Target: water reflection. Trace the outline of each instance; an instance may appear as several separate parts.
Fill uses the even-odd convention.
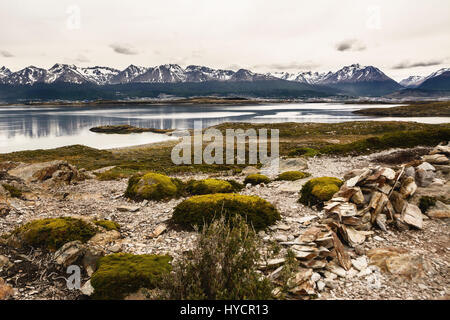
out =
[[[401,120],[433,123],[450,122],[450,118],[378,118],[353,115],[352,111],[363,108],[386,107],[385,105],[354,105],[318,103],[316,104],[285,104],[228,106],[206,105],[150,105],[138,106],[134,105],[79,107],[32,107],[22,106],[0,107],[0,153],[22,150],[45,148],[50,148],[74,144],[82,144],[97,148],[108,148],[134,145],[167,140],[168,136],[149,133],[132,135],[109,135],[92,133],[88,129],[92,127],[102,125],[127,124],[139,127],[149,127],[163,129],[176,129],[193,128],[195,120],[202,120],[203,128],[226,122],[245,122],[274,123],[291,121],[296,122],[321,122],[328,123],[359,120]]]

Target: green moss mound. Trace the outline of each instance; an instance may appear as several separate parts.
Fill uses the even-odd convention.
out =
[[[298,156],[309,157],[313,157],[319,154],[320,153],[319,150],[313,149],[314,148],[303,147],[299,147],[301,148],[296,148],[290,151],[289,151],[288,155],[292,157]]]
[[[251,174],[246,177],[244,181],[244,184],[248,184],[249,183],[252,185],[257,185],[263,183],[267,184],[268,183],[271,181],[270,178],[264,175],[260,174]]]
[[[26,245],[48,249],[53,251],[58,249],[65,243],[78,240],[84,242],[88,241],[91,237],[95,235],[98,231],[95,227],[79,219],[68,217],[61,218],[50,218],[32,221],[16,229],[12,234],[16,236]]]
[[[257,230],[261,230],[274,223],[281,218],[279,213],[273,205],[260,197],[226,193],[228,194],[215,194],[194,196],[180,203],[175,209],[172,218],[173,222],[189,228],[195,226],[202,227],[206,222],[208,224],[216,218],[222,216],[228,221],[235,216],[240,215]]]
[[[101,300],[117,300],[122,299],[128,294],[138,291],[140,288],[153,289],[157,287],[162,279],[162,276],[170,272],[172,267],[169,262],[173,259],[167,255],[136,255],[125,253],[118,253],[99,258],[97,271],[92,275],[91,282],[94,289],[93,298]]]
[[[95,224],[102,227],[108,231],[115,230],[115,231],[119,231],[120,230],[120,226],[117,222],[108,220],[95,220],[94,223]]]
[[[300,171],[286,171],[288,172],[284,172],[279,175],[276,180],[281,181],[293,181],[305,178],[311,176],[309,175],[311,174]]]
[[[181,181],[169,177],[161,174],[149,172],[144,175],[137,175],[130,178],[128,184],[125,196],[131,199],[139,201],[146,200],[158,200],[174,198],[180,195],[181,191],[180,189],[182,185]]]
[[[234,191],[233,186],[228,182],[223,180],[215,179],[205,179],[203,180],[195,180],[189,181],[187,185],[186,190],[189,194],[196,195],[210,194],[217,193],[230,193]]]
[[[334,177],[321,177],[311,179],[302,187],[301,192],[301,196],[299,202],[305,205],[311,206],[315,205],[320,204],[331,199],[336,192],[338,192],[344,181]]]

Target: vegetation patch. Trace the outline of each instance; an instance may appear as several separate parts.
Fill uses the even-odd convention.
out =
[[[202,227],[205,223],[209,224],[213,220],[222,216],[228,221],[235,216],[241,216],[257,230],[261,230],[273,224],[281,218],[279,213],[275,207],[267,201],[257,196],[251,196],[229,193],[223,194],[198,195],[185,200],[176,206],[172,218],[173,222],[187,228],[198,227]]]
[[[425,102],[412,104],[405,106],[399,106],[387,108],[372,108],[357,110],[352,113],[359,114],[377,116],[407,117],[449,117],[450,115],[450,101],[445,101],[443,102]]]
[[[450,128],[443,128],[441,129],[435,129],[411,131],[404,131],[389,133],[383,135],[379,137],[372,137],[346,144],[332,145],[321,148],[320,152],[324,154],[363,154],[373,152],[379,150],[383,150],[391,148],[411,148],[417,146],[433,146],[438,144],[443,141],[450,141]]]
[[[422,196],[419,200],[419,207],[424,214],[425,214],[427,210],[431,207],[435,206],[436,202],[436,198],[428,196]]]
[[[11,197],[16,198],[21,198],[22,196],[22,190],[19,189],[12,185],[6,184],[2,184],[2,185],[9,193]]]
[[[310,174],[305,172],[299,171],[289,171],[279,174],[279,175],[276,180],[281,181],[294,181],[305,178],[310,176]]]
[[[125,194],[125,196],[131,199],[139,201],[145,200],[160,200],[174,198],[180,195],[182,186],[182,182],[180,181],[161,174],[151,172],[143,175],[137,175],[130,178],[128,184]]]
[[[100,258],[98,262],[98,270],[92,275],[91,282],[94,289],[93,298],[101,300],[116,300],[123,299],[126,295],[136,292],[141,288],[152,289],[157,288],[161,281],[163,275],[171,271],[171,257],[167,255],[136,255],[125,253],[116,253]]]
[[[102,227],[108,231],[115,230],[115,231],[119,231],[120,230],[120,226],[117,222],[109,220],[95,220],[94,223],[95,224],[101,227]]]
[[[90,131],[98,133],[115,134],[122,134],[139,133],[146,132],[161,133],[165,133],[173,131],[173,130],[160,129],[150,128],[144,128],[136,127],[129,125],[107,125],[103,126],[100,126],[91,128]]]
[[[228,223],[222,218],[205,227],[197,239],[193,250],[188,253],[174,265],[173,272],[165,277],[163,284],[163,292],[162,299],[186,300],[249,300],[271,299],[273,286],[267,278],[262,278],[258,270],[258,265],[261,259],[260,249],[261,245],[259,238],[251,227],[242,218],[238,216]]]
[[[308,157],[312,157],[316,156],[320,153],[319,150],[307,147],[299,147],[301,148],[296,148],[290,151],[289,151],[288,155],[292,157],[299,156]]]
[[[24,245],[28,245],[35,248],[38,247],[54,251],[60,248],[65,243],[78,240],[85,243],[87,241],[98,232],[98,229],[82,220],[69,217],[63,217],[61,218],[50,218],[32,221],[16,229],[13,233]]]
[[[270,178],[264,175],[260,174],[250,174],[245,178],[244,183],[245,184],[257,185],[262,183],[267,184],[271,181]]]
[[[301,196],[299,202],[305,205],[310,206],[321,204],[326,201],[330,200],[336,192],[338,192],[344,181],[334,177],[321,177],[311,179],[303,186],[300,192]]]
[[[189,194],[196,195],[210,194],[219,193],[230,193],[235,191],[235,189],[231,183],[227,181],[223,180],[215,179],[205,179],[203,180],[192,180],[187,183],[186,190]]]

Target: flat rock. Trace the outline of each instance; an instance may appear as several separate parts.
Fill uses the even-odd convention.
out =
[[[420,169],[427,171],[434,171],[437,169],[427,162],[423,162],[423,163],[415,168]]]
[[[431,218],[442,219],[446,218],[450,218],[450,206],[438,200],[437,200],[435,204],[436,205],[432,207],[427,210],[426,215]]]
[[[402,221],[411,226],[421,229],[423,228],[423,220],[422,213],[420,209],[420,208],[415,205],[407,203],[406,203],[403,209],[401,216]]]
[[[450,163],[449,159],[443,154],[434,154],[432,155],[426,155],[422,157],[423,161],[430,162],[428,163],[435,164],[444,165]]]

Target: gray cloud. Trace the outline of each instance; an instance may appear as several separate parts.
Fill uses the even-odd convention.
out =
[[[135,55],[139,53],[129,45],[117,44],[111,44],[110,46],[114,51],[115,52],[119,54],[130,55]]]
[[[80,54],[76,57],[76,61],[79,62],[90,62],[90,59],[85,56],[81,54]]]
[[[0,55],[3,57],[8,58],[13,57],[15,56],[11,53],[7,51],[3,51],[5,50],[1,51],[0,50]]]
[[[366,46],[360,41],[356,39],[346,39],[348,40],[344,40],[336,44],[336,48],[337,50],[342,52],[347,51],[362,51],[366,50]]]
[[[405,61],[395,65],[391,68],[396,69],[406,69],[420,67],[436,66],[441,64],[445,61],[441,60],[431,60],[429,61],[421,61],[412,63]]]

